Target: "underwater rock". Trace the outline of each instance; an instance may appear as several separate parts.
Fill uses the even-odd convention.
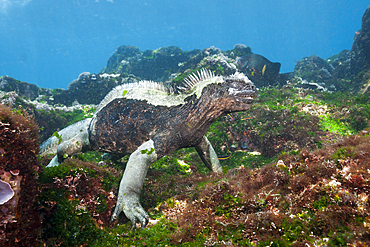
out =
[[[164,81],[168,80],[172,73],[177,73],[184,62],[188,61],[192,57],[198,54],[201,50],[183,51],[179,48],[175,46],[169,46],[160,48],[156,50],[147,50],[143,52],[136,47],[123,45],[119,47],[113,55],[109,59],[106,67],[101,71],[104,73],[118,73],[133,74],[145,80]]]
[[[356,77],[355,79],[355,83],[359,87],[363,87],[362,89],[366,91],[370,83],[369,78],[370,80],[370,4],[362,18],[362,28],[356,33],[350,54],[351,59],[350,60],[350,71],[352,75]]]
[[[326,61],[333,70],[332,75],[333,80],[333,84],[337,84],[335,82],[342,79],[347,78],[349,77],[350,59],[350,51],[348,50],[344,50],[339,53],[328,58]]]
[[[78,79],[72,81],[69,85],[67,90],[59,89],[58,93],[55,93],[52,101],[48,100],[48,104],[62,104],[67,106],[71,106],[76,101],[80,104],[98,104],[111,89],[120,84],[131,82],[137,82],[138,78],[132,75],[107,73],[91,74],[89,72],[85,72],[79,75]]]
[[[346,50],[343,50],[339,53],[328,58],[326,61],[332,69],[334,74],[333,76],[336,77],[335,75],[335,71],[339,68],[344,66],[343,65],[344,63],[348,63],[350,60],[350,51],[345,49]]]
[[[240,71],[244,73],[255,83],[257,87],[268,86],[275,85],[280,71],[281,64],[277,62],[271,62],[266,58],[260,55],[256,54],[250,54],[242,57],[237,60],[237,64]]]
[[[90,72],[82,72],[79,76],[77,80],[82,81],[86,80],[90,78]]]
[[[317,84],[326,88],[331,91],[343,90],[363,93],[367,91],[370,84],[370,5],[366,11],[362,19],[362,27],[355,35],[351,51],[344,50],[339,53],[328,58],[326,61],[314,55],[313,56],[304,58],[296,64],[294,71],[294,75],[301,78],[301,81],[306,81],[310,84]]]
[[[224,54],[220,52],[212,56],[205,57],[203,61],[200,65],[203,66],[203,65],[208,69],[215,71],[216,74],[221,75],[230,75],[234,74],[237,70],[236,66],[231,59],[224,55]]]
[[[247,45],[241,44],[236,44],[232,50],[224,52],[227,57],[235,59],[243,56],[252,54],[251,49],[252,48],[245,46]]]
[[[71,90],[76,87],[76,85],[78,82],[83,83],[85,83],[87,79],[88,81],[90,78],[90,72],[82,72],[78,77],[78,79],[73,80],[68,86],[67,90]],[[97,78],[95,77],[94,77],[95,79],[94,80]]]
[[[21,96],[25,98],[28,98],[33,100],[39,96],[37,95],[44,94],[51,95],[51,90],[49,89],[42,89],[33,84],[28,83],[17,80],[8,76],[1,76],[0,79],[0,90],[5,92],[9,92],[14,91]]]
[[[218,75],[230,75],[236,72],[236,65],[235,58],[246,55],[251,54],[251,48],[238,43],[232,50],[224,52],[219,48],[212,46],[203,50],[195,49],[191,51],[183,51],[179,48],[175,46],[164,47],[153,50],[140,51],[137,47],[131,46],[120,46],[116,51],[109,59],[106,68],[102,69],[102,73],[110,73],[133,74],[141,79],[159,81],[165,82],[170,81],[175,84],[181,84],[181,79],[176,79],[176,77],[183,77],[192,72],[191,70],[198,70],[202,68],[210,69]]]
[[[19,96],[16,92],[12,91],[7,93],[8,92],[4,92],[0,91],[0,103],[6,105],[11,106],[15,106],[16,102],[19,97]]]
[[[193,56],[183,63],[179,64],[179,70],[176,72],[181,73],[190,72],[190,70],[194,70],[199,69],[203,66],[206,66],[208,65],[204,63],[205,61],[206,63],[205,58],[215,56],[213,55],[220,54],[222,51],[220,49],[213,46],[209,47],[211,48],[205,48],[202,50],[192,50]],[[209,65],[210,66],[206,68],[214,70],[216,68],[210,68],[213,66]]]
[[[127,46],[123,45],[119,47],[118,47],[114,54],[108,59],[107,65],[105,69],[103,69],[103,72],[109,73],[114,72],[112,71],[118,72],[121,70],[126,70],[126,66],[130,65],[130,60],[137,58],[135,57],[139,57],[143,54],[142,53],[137,47],[133,46]]]
[[[294,72],[295,76],[301,77],[304,80],[314,83],[323,83],[332,78],[332,74],[333,70],[331,66],[323,59],[315,55],[312,55],[314,56],[304,58],[295,65]]]
[[[293,79],[288,82],[288,84],[294,86],[295,88],[299,88],[308,89],[319,91],[328,91],[328,89],[326,88],[324,83],[319,83],[321,84],[312,81],[310,82],[309,82],[306,80],[299,77],[294,77]]]

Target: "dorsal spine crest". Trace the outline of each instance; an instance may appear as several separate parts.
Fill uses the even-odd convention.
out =
[[[184,80],[183,86],[177,86],[179,93],[175,94],[174,90],[171,86],[166,86],[162,83],[151,81],[147,81],[145,80],[137,82],[124,84],[117,86],[108,93],[98,106],[94,116],[96,116],[100,111],[103,108],[111,102],[116,99],[122,98],[142,100],[147,100],[151,104],[156,105],[171,106],[183,104],[185,103],[185,98],[194,94],[199,98],[203,88],[212,83],[220,83],[224,81],[223,77],[219,76],[215,76],[213,72],[203,68],[191,74],[186,78]]]
[[[213,72],[203,68],[203,69],[197,71],[189,75],[188,77],[184,78],[184,84],[185,88],[180,86],[177,88],[179,89],[183,91],[183,92],[192,90],[196,85],[207,80],[211,80],[211,79],[216,77]]]

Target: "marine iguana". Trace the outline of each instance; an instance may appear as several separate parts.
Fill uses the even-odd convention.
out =
[[[136,223],[140,223],[144,228],[148,222],[149,217],[139,202],[141,192],[148,168],[152,163],[176,150],[187,147],[195,147],[202,160],[210,170],[217,173],[222,171],[218,158],[212,146],[205,136],[212,122],[222,115],[228,113],[247,110],[251,107],[256,91],[254,84],[243,74],[238,72],[228,77],[216,76],[212,72],[203,69],[185,79],[183,87],[178,87],[179,92],[175,93],[174,90],[159,83],[144,81],[117,86],[105,97],[98,107],[93,117],[74,124],[60,131],[61,140],[55,137],[50,138],[41,145],[41,154],[57,153],[48,166],[57,165],[67,157],[79,152],[90,150],[101,151],[121,157],[130,154],[120,185],[116,206],[111,218],[113,222],[122,210],[135,227]]]

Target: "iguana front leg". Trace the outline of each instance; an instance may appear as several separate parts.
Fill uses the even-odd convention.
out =
[[[142,207],[140,203],[140,195],[147,172],[148,168],[151,164],[157,160],[157,155],[154,148],[154,144],[153,140],[149,140],[140,146],[136,151],[131,154],[121,181],[119,191],[117,202],[114,212],[110,221],[114,221],[122,210],[124,212],[127,218],[131,220],[132,224],[132,229],[135,229],[135,225],[140,222],[143,228],[145,227],[149,220],[149,216]]]
[[[82,151],[85,151],[90,149],[90,145],[87,128],[86,130],[80,131],[82,132],[77,135],[72,137],[71,139],[63,141],[58,147],[57,149],[57,153],[47,166],[48,167],[57,166],[66,159],[66,158],[71,156]]]
[[[203,138],[201,142],[195,147],[197,152],[206,166],[207,168],[216,173],[220,173],[222,172],[222,168],[219,162],[217,155],[212,146],[212,145],[204,135]]]

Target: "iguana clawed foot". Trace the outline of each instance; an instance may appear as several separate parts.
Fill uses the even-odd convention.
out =
[[[111,218],[111,222],[115,221],[121,211],[123,211],[128,219],[132,222],[132,229],[133,231],[136,227],[136,223],[140,223],[143,228],[148,224],[149,220],[149,216],[146,212],[141,205],[139,201],[139,196],[134,196],[124,195],[123,197],[119,198],[118,199],[114,212]]]

